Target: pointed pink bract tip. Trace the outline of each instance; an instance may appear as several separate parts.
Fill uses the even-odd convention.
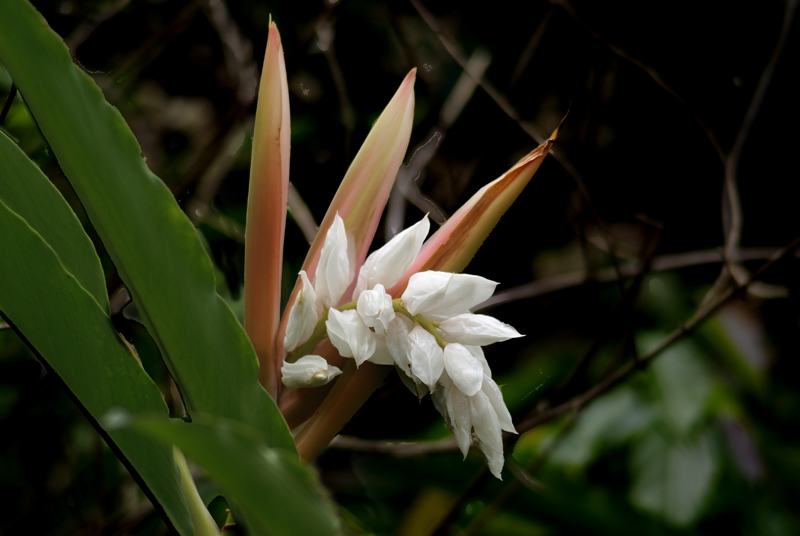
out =
[[[408,83],[412,85],[415,83],[417,68],[415,67],[408,72],[401,85],[402,86]]]

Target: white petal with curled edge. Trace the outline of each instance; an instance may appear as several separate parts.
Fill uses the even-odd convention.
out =
[[[478,442],[478,446],[484,454],[490,470],[494,476],[501,480],[501,471],[504,463],[502,437],[502,433],[497,414],[483,391],[479,391],[475,396],[469,397],[470,412],[473,428]]]
[[[445,346],[443,353],[443,360],[445,369],[452,380],[456,388],[466,395],[471,396],[475,395],[481,388],[484,377],[482,363],[467,348],[460,344],[454,343],[450,343]]]
[[[426,213],[421,221],[399,233],[382,247],[368,256],[360,271],[355,291],[355,296],[364,290],[372,288],[377,284],[381,284],[385,287],[390,287],[394,285],[411,265],[417,255],[430,228],[430,224]]]
[[[316,307],[316,294],[313,287],[309,281],[305,271],[300,271],[299,275],[302,281],[302,285],[295,302],[290,312],[284,340],[284,350],[291,351],[304,342],[312,335],[318,319]]]
[[[354,357],[358,366],[373,355],[376,347],[375,336],[363,322],[355,309],[342,312],[331,308],[326,325],[328,336],[333,345],[343,357]]]
[[[409,345],[409,351],[408,356],[411,366],[411,372],[432,390],[433,390],[444,369],[443,352],[433,335],[420,326],[415,326],[408,335]]]
[[[482,390],[496,413],[501,429],[508,432],[517,433],[513,424],[511,416],[505,404],[500,390],[496,383],[488,376],[484,376]]]
[[[316,291],[317,297],[324,307],[335,307],[352,281],[352,273],[353,269],[347,236],[342,218],[337,213],[331,226],[328,230],[320,256],[316,271],[314,286]]]
[[[469,313],[455,316],[442,321],[438,327],[446,340],[467,345],[483,346],[523,336],[516,331],[513,327],[487,315],[473,314]]]
[[[384,287],[378,283],[374,289],[362,291],[358,298],[357,305],[357,311],[365,325],[384,335],[387,333],[389,324],[395,317],[395,313],[392,304],[392,298],[385,291]]]
[[[341,370],[335,366],[329,365],[325,359],[320,356],[314,355],[307,355],[302,357],[293,363],[284,362],[281,369],[283,384],[289,388],[302,388],[315,387],[327,384],[335,377],[341,374]]]
[[[467,274],[456,274],[444,272],[427,271],[412,275],[407,287],[402,296],[403,303],[412,315],[423,314],[429,319],[436,321],[444,320],[452,316],[469,312],[469,309],[488,299],[493,293],[497,283],[479,276]]]

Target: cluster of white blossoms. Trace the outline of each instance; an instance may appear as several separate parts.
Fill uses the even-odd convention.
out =
[[[491,297],[497,283],[475,275],[427,271],[412,275],[401,297],[395,300],[385,291],[396,284],[415,259],[429,230],[428,216],[397,235],[382,248],[369,255],[361,268],[349,303],[338,305],[354,279],[354,251],[338,213],[324,241],[313,286],[304,270],[300,272],[302,286],[290,312],[284,343],[288,358],[282,366],[282,382],[289,388],[312,387],[326,384],[342,372],[320,356],[309,354],[326,336],[342,356],[355,359],[357,367],[367,360],[380,365],[394,365],[403,372],[399,376],[419,398],[431,392],[435,406],[445,419],[465,457],[472,439],[485,456],[489,469],[499,479],[504,461],[501,431],[516,432],[498,386],[492,379],[482,346],[522,336],[512,327],[486,315],[474,314],[468,310]]]

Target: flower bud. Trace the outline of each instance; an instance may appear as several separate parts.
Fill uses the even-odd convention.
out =
[[[312,334],[316,325],[318,318],[316,307],[316,294],[313,287],[309,281],[305,270],[299,273],[302,283],[301,289],[291,310],[284,339],[284,349],[288,352],[293,350],[308,339]]]
[[[374,289],[362,291],[358,298],[357,305],[357,311],[365,325],[385,335],[388,329],[389,323],[395,318],[395,314],[392,303],[392,299],[385,291],[384,287],[378,283]]]
[[[325,359],[320,356],[314,355],[305,355],[293,363],[284,362],[281,371],[283,384],[289,388],[299,388],[316,387],[327,384],[335,377],[341,374],[341,370],[333,365],[329,365]]]

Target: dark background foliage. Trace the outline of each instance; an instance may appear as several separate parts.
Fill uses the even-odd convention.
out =
[[[713,312],[706,307],[800,235],[795,166],[800,83],[794,75],[800,51],[793,1],[672,3],[620,1],[489,2],[474,10],[461,3],[342,0],[338,2],[104,1],[41,0],[33,2],[129,122],[152,169],[166,182],[201,232],[219,270],[220,291],[241,310],[242,244],[254,99],[270,14],[281,30],[290,87],[292,118],[291,181],[319,221],[363,138],[407,71],[417,67],[416,114],[408,158],[408,202],[395,205],[388,217],[409,225],[427,211],[438,222],[548,136],[569,109],[554,151],[467,269],[500,282],[506,298],[490,311],[528,336],[487,349],[487,355],[522,434],[508,441],[510,455],[502,483],[488,478],[476,450],[463,462],[428,399],[420,404],[394,379],[379,391],[344,430],[344,436],[315,463],[353,531],[408,534],[463,531],[469,534],[798,534],[799,530],[800,435],[798,263],[792,252]],[[10,329],[0,330],[0,495],[4,496],[0,533],[71,534],[161,534],[166,527],[77,408],[58,379],[45,371]],[[148,335],[119,295],[119,279],[18,95],[2,125],[50,176],[88,227],[104,263],[118,329],[130,340],[172,404],[176,393]],[[302,261],[308,242],[290,220],[286,242],[287,287]],[[703,321],[657,356],[649,351],[697,314]],[[462,62],[488,60],[480,85],[470,94]],[[442,112],[451,93],[470,97],[455,117]],[[211,501],[213,485],[200,477],[202,494]],[[0,68],[0,91],[8,93],[11,81]],[[434,147],[438,150],[426,164],[422,151]]]

